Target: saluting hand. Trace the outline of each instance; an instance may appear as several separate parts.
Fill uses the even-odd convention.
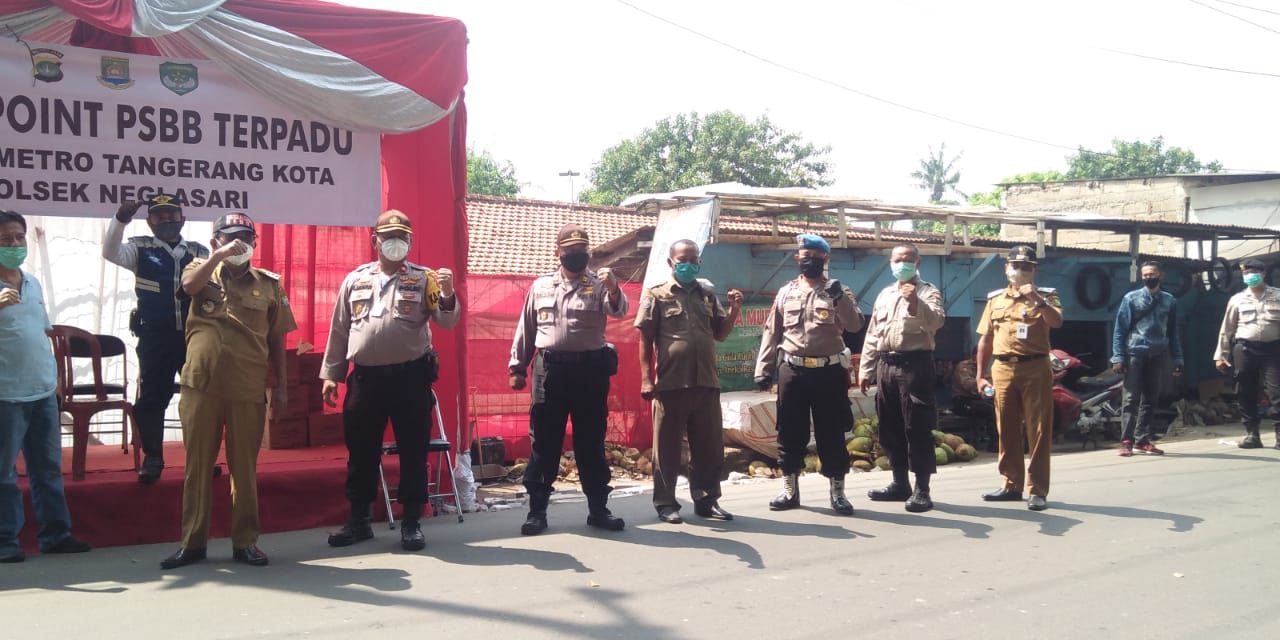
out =
[[[330,380],[323,380],[321,391],[322,399],[325,405],[332,407],[336,407],[337,391],[337,383]]]
[[[453,276],[452,271],[447,268],[441,268],[436,271],[437,279],[443,297],[451,297],[454,295]]]
[[[19,291],[13,288],[6,288],[0,292],[0,309],[19,304],[21,301],[21,297]]]
[[[744,301],[744,297],[741,291],[736,289],[730,289],[726,295],[729,304],[730,310],[736,310],[740,309]]]

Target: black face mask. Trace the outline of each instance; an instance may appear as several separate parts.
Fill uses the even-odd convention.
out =
[[[581,273],[586,269],[590,256],[588,253],[578,253],[574,254],[566,254],[560,256],[560,263],[565,269],[571,273]]]
[[[801,273],[808,278],[818,278],[822,276],[823,270],[825,263],[824,259],[816,257],[805,257],[800,260],[799,264]]]
[[[1143,282],[1148,289],[1155,290],[1161,284],[1161,279],[1157,277],[1158,278],[1143,278]]]
[[[154,236],[162,241],[171,243],[176,242],[180,239],[184,222],[180,221],[170,221],[168,222],[160,222],[152,224],[150,226]]]

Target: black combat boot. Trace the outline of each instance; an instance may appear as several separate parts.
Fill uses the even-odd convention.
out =
[[[1239,442],[1238,447],[1244,449],[1252,449],[1261,448],[1262,444],[1258,428],[1256,427],[1249,427],[1246,436]]]
[[[406,551],[419,551],[425,548],[425,539],[421,529],[419,520],[422,513],[422,504],[405,504],[401,526],[401,547]]]
[[[854,509],[847,499],[844,492],[844,477],[838,478],[830,478],[830,503],[833,510],[842,515],[854,515]]]
[[[624,520],[613,515],[607,507],[607,491],[601,495],[588,496],[589,512],[587,525],[609,531],[622,531],[625,527]]]
[[[529,504],[530,509],[528,517],[521,527],[521,531],[522,535],[536,535],[546,530],[548,526],[547,519],[547,510],[549,502],[549,495],[545,494],[530,493]]]
[[[907,469],[894,469],[892,470],[893,476],[892,482],[884,488],[870,490],[867,492],[868,498],[874,501],[892,501],[897,502],[904,501],[911,497],[912,493],[912,488],[908,478]]]
[[[769,504],[770,509],[776,511],[793,509],[800,506],[800,499],[798,487],[799,472],[785,475],[783,489]]]
[[[374,536],[371,525],[371,512],[369,503],[351,505],[351,514],[340,530],[328,534],[328,545],[335,547],[342,547],[349,546],[358,542],[370,539]]]

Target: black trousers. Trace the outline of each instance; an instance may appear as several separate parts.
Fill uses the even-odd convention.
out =
[[[1149,442],[1151,438],[1151,421],[1169,360],[1167,352],[1135,354],[1127,358],[1123,400],[1122,431],[1121,439],[1140,444]]]
[[[1260,391],[1264,389],[1270,401],[1271,416],[1276,421],[1275,426],[1280,431],[1280,342],[1272,343],[1262,347],[1237,342],[1233,347],[1233,364],[1235,371],[1239,409],[1243,417],[1243,423],[1249,433],[1258,433],[1260,421],[1258,401]]]
[[[583,489],[592,511],[604,509],[612,488],[609,483],[611,477],[604,450],[608,411],[607,401],[611,374],[606,363],[600,359],[573,363],[541,362],[544,369],[541,390],[533,389],[535,399],[530,410],[530,431],[532,452],[525,471],[523,482],[532,500],[544,501],[550,494],[558,474],[567,421],[571,418],[573,425],[572,440],[575,459]],[[534,384],[538,384],[538,376],[534,376]]]
[[[879,436],[893,469],[909,470],[917,474],[930,475],[936,473],[937,466],[932,433],[937,424],[937,411],[934,392],[935,370],[933,351],[915,351],[882,358],[876,368],[877,393],[875,402],[879,421]]]
[[[390,376],[386,374],[387,367],[356,367],[347,380],[347,394],[343,405],[344,439],[349,453],[348,472],[345,488],[346,497],[354,505],[370,504],[376,497],[379,480],[379,467],[386,424],[390,418],[399,452],[400,473],[397,498],[403,506],[425,504],[427,491],[426,448],[430,435],[434,399],[427,373],[420,367],[403,367]]]
[[[149,457],[163,457],[164,417],[168,406],[175,392],[175,377],[185,362],[186,350],[185,331],[166,328],[152,328],[144,325],[138,335],[137,352],[139,362],[138,395],[134,405],[134,415],[140,434],[142,450]]]
[[[819,368],[805,368],[783,363],[779,370],[778,421],[779,464],[785,474],[798,473],[803,467],[809,439],[811,422],[823,475],[832,478],[843,478],[849,471],[849,456],[845,446],[844,433],[852,426],[852,414],[848,396],[848,374],[844,367],[837,364]]]

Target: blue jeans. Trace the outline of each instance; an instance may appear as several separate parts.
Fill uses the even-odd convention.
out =
[[[20,450],[23,454],[35,512],[41,526],[37,536],[41,551],[54,546],[70,536],[71,528],[70,516],[65,497],[62,472],[61,436],[56,398],[52,395],[44,399],[27,402],[0,402],[0,555],[7,555],[20,549],[18,536],[25,523],[24,507],[15,464]]]

